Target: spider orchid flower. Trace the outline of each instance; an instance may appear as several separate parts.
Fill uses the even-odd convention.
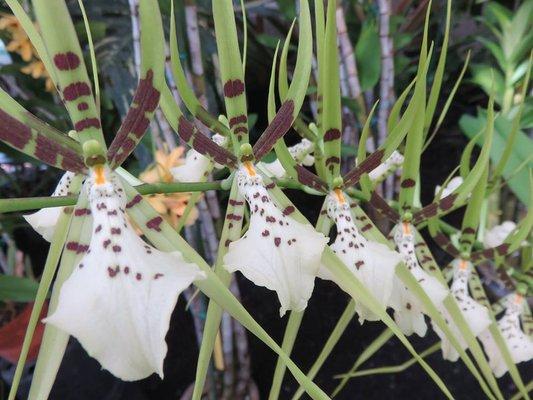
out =
[[[489,248],[496,247],[502,244],[509,234],[516,229],[516,224],[512,221],[504,221],[502,224],[494,226],[494,227],[486,231],[483,239],[483,243],[485,248]]]
[[[395,150],[386,160],[373,170],[369,173],[369,177],[372,181],[377,182],[381,181],[389,174],[393,171],[398,168],[403,164],[404,158],[402,154]]]
[[[177,182],[199,182],[207,177],[211,163],[209,159],[195,150],[191,148],[186,155],[184,164],[173,168],[171,170],[172,175]],[[225,137],[219,134],[213,134],[212,140],[219,145],[223,145],[227,141]],[[220,164],[215,164],[215,168],[224,168]]]
[[[170,318],[180,293],[195,280],[205,277],[196,265],[185,262],[180,252],[164,253],[147,244],[138,236],[126,217],[126,200],[123,189],[116,176],[109,168],[98,165],[92,168],[91,173],[84,186],[88,193],[91,214],[93,221],[93,232],[89,245],[74,243],[85,254],[61,289],[57,309],[45,321],[74,336],[91,356],[100,362],[102,367],[121,379],[127,381],[142,379],[155,372],[163,378],[163,362],[167,352],[165,337],[169,327]]]
[[[34,230],[42,236],[46,240],[51,242],[55,227],[62,211],[64,207],[51,207],[42,209],[32,214],[24,216],[25,220],[32,226]],[[75,174],[71,172],[67,172],[63,174],[51,197],[64,196],[71,194],[70,189]]]
[[[452,178],[444,188],[441,187],[443,186],[437,185],[435,188],[435,195],[438,195],[441,190],[443,191],[440,195],[440,199],[442,199],[453,193],[463,182],[463,178],[459,176],[456,177]]]
[[[468,283],[472,267],[471,262],[461,259],[457,259],[453,261],[454,272],[453,281],[451,287],[451,292],[457,302],[460,309],[468,325],[474,336],[478,336],[487,329],[491,322],[491,320],[488,309],[474,300],[469,294],[468,287]],[[453,362],[458,360],[459,354],[456,349],[452,346],[447,337],[435,324],[432,324],[435,331],[441,339],[443,358]],[[446,310],[441,310],[446,321],[449,325],[454,335],[458,340],[463,349],[467,349],[467,344],[456,325],[451,321],[451,317]]]
[[[499,329],[507,345],[514,363],[526,362],[533,359],[533,339],[523,331],[520,325],[520,317],[524,308],[524,297],[517,292],[508,296],[506,300],[506,308],[504,316],[497,323]],[[507,366],[499,349],[490,332],[486,330],[480,338],[484,346],[485,351],[489,358],[489,363],[496,377],[502,377],[508,370]]]
[[[250,219],[249,228],[242,238],[230,244],[224,259],[225,268],[230,272],[241,271],[245,277],[258,285],[277,292],[280,303],[280,317],[288,310],[301,311],[306,307],[313,290],[315,278],[320,267],[320,259],[328,240],[325,236],[317,232],[309,225],[303,224],[290,217],[295,207],[289,206],[282,210],[276,205],[270,196],[261,176],[257,173],[253,163],[246,162],[235,172],[239,191],[250,207]],[[241,218],[229,214],[228,218]]]
[[[394,241],[408,269],[425,291],[439,310],[444,308],[442,303],[448,294],[448,290],[436,279],[423,270],[418,261],[415,250],[415,229],[410,223],[402,222],[394,227]],[[424,317],[425,309],[423,305],[413,293],[397,278],[394,281],[393,292],[391,298],[391,303],[395,305],[394,319],[404,334],[408,335],[415,333],[422,337],[427,333],[427,326]]]
[[[350,206],[341,190],[336,189],[334,193],[329,194],[326,199],[328,216],[335,222],[337,230],[337,236],[334,243],[330,247],[352,272],[369,290],[373,295],[384,307],[388,306],[392,291],[396,265],[402,261],[400,255],[382,244],[367,240],[361,233],[355,224],[350,211]],[[365,320],[376,321],[380,318],[358,302],[356,308],[361,324]],[[318,278],[336,281],[323,265],[319,270]]]
[[[296,163],[308,166],[314,165],[314,157],[310,154],[314,148],[314,143],[304,138],[301,142],[288,148],[289,152]],[[265,162],[258,162],[258,167],[268,176],[280,179],[286,176],[286,172],[278,158],[274,161],[269,163]]]

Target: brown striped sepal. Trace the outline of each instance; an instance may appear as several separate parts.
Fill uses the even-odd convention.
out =
[[[449,195],[438,201],[430,203],[430,204],[417,211],[413,215],[413,224],[418,224],[429,218],[439,215],[445,214],[451,211],[457,207],[455,203],[455,199],[457,198],[457,194],[453,193]]]
[[[237,158],[227,150],[214,142],[209,138],[199,131],[199,129],[182,115],[180,115],[178,119],[178,126],[177,130],[180,137],[186,142],[195,150],[208,158],[212,161],[219,164],[224,165],[232,169],[237,168],[238,162]]]
[[[325,182],[315,174],[308,170],[304,167],[300,165],[296,164],[295,168],[297,175],[297,179],[301,184],[316,190],[323,193],[328,193],[328,186],[326,182]]]
[[[24,153],[49,165],[65,170],[73,172],[82,173],[86,170],[79,144],[74,140],[65,135],[57,134],[45,133],[37,130],[21,122],[4,111],[0,109],[0,140],[12,147]]]
[[[378,194],[374,191],[371,196],[370,201],[369,199],[369,204],[386,218],[395,223],[400,222],[400,214],[387,203],[385,199],[384,199]]]
[[[435,234],[431,236],[433,240],[439,247],[450,255],[456,258],[460,256],[460,251],[456,248],[452,242],[444,233],[439,231]],[[429,229],[430,233],[431,235],[431,229],[430,231]]]
[[[343,177],[345,186],[347,187],[355,185],[359,180],[364,173],[369,173],[381,164],[383,160],[385,152],[383,149],[378,149],[367,157],[361,163],[351,170]]]
[[[153,83],[154,77],[153,69],[147,71],[145,78],[141,78],[135,93],[130,107],[113,141],[110,146],[107,154],[108,160],[112,168],[119,167],[135,148],[146,132],[149,126],[151,119],[160,99],[160,91],[155,88]]]
[[[268,153],[269,153],[279,139],[283,137],[293,124],[295,118],[294,113],[294,103],[292,100],[288,100],[283,103],[273,119],[253,147],[253,151],[256,161],[258,161]],[[231,119],[230,124],[231,126]]]
[[[502,257],[508,255],[510,246],[508,243],[502,243],[500,246],[494,247],[477,251],[471,253],[471,260],[474,265],[478,264],[485,261],[493,260],[497,257]]]

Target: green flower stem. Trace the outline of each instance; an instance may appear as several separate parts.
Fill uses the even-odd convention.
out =
[[[34,332],[38,323],[42,308],[48,294],[62,250],[64,243],[65,243],[72,215],[72,213],[62,213],[59,219],[54,232],[49,252],[47,257],[42,276],[37,293],[24,339],[20,356],[18,361],[9,395],[8,400],[15,400],[17,391],[33,337]]]

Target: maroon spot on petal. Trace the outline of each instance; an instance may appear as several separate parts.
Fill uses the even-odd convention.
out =
[[[154,280],[156,280],[164,276],[164,274],[160,273],[156,273],[154,276]]]
[[[273,223],[277,222],[276,221],[276,218],[272,216],[267,216],[266,218],[266,222]]]
[[[77,249],[76,253],[79,254],[87,252],[89,252],[89,245],[85,245],[79,244]]]
[[[77,266],[81,269],[85,266],[83,265],[85,264],[81,263]]]
[[[80,243],[73,241],[66,243],[66,249],[72,251],[77,251]]]
[[[80,102],[77,106],[78,110],[80,111],[84,111],[88,109],[89,107],[88,103],[84,102]]]
[[[105,250],[111,243],[111,240],[109,239],[107,239],[103,241],[103,246]]]
[[[357,269],[358,270],[365,264],[364,261],[360,260],[356,262],[355,265],[355,266]]]
[[[244,204],[244,202],[242,201],[238,201],[233,199],[229,199],[229,204],[232,206],[240,206]]]
[[[364,232],[365,231],[372,229],[372,224],[369,223],[369,224],[364,225],[361,230]]]
[[[135,277],[137,281],[138,279],[138,281],[142,280],[142,274],[140,273],[136,273]]]
[[[226,246],[224,247],[229,247],[229,246],[231,242],[231,240],[229,239],[227,239],[224,244]]]
[[[73,70],[77,68],[80,64],[80,58],[74,53],[69,51],[65,53],[57,53],[54,57],[54,63],[58,69],[62,71]]]
[[[276,183],[273,182],[269,183],[269,184],[264,187],[269,190],[275,188],[275,184]]]
[[[80,132],[84,130],[89,128],[93,128],[100,129],[101,127],[100,120],[97,118],[86,118],[79,121],[74,124],[76,131]]]
[[[79,97],[91,95],[91,90],[89,86],[86,82],[74,82],[64,87],[63,92],[63,96],[66,101],[72,101],[78,99]]]
[[[0,110],[0,139],[6,142],[10,145],[14,147],[19,149],[23,149],[27,145],[31,138],[31,129],[27,126],[11,116],[2,110]]]
[[[269,231],[265,229],[262,233],[262,236],[265,237],[269,236],[270,232]]]
[[[225,97],[232,98],[241,95],[244,91],[245,87],[244,82],[239,79],[231,80],[230,78],[224,85],[223,92]]]
[[[277,237],[275,239],[274,237],[274,242],[276,247],[280,247],[279,246],[281,242],[281,238]]]
[[[326,131],[324,135],[324,142],[326,142],[340,139],[341,135],[341,133],[339,129],[334,128]]]
[[[240,126],[236,128],[235,127],[234,134],[239,135],[244,135],[248,134],[248,130],[247,128],[243,126]]]
[[[96,233],[97,233],[101,231],[102,229],[102,225],[100,224],[96,227],[95,232]]]
[[[116,276],[120,271],[120,267],[118,266],[117,266],[114,268],[108,266],[107,271],[108,271],[108,275],[112,278]]]
[[[472,235],[476,233],[476,230],[474,228],[470,227],[467,227],[463,230],[464,234],[468,234]]]
[[[74,211],[74,216],[79,216],[90,215],[91,213],[90,209],[86,208],[79,208]]]
[[[112,235],[120,235],[121,233],[121,228],[112,227],[110,231]]]
[[[230,129],[234,126],[242,123],[246,123],[247,121],[247,116],[243,114],[238,116],[237,116],[230,119],[229,121],[229,125]]]
[[[121,252],[122,248],[121,250],[121,246],[117,245],[114,245],[112,248],[113,252],[117,253]]]
[[[406,307],[409,311],[411,308],[411,304],[410,303],[406,303]]]
[[[268,202],[269,199],[268,196],[264,195],[261,197],[261,200],[263,203]]]
[[[116,216],[118,214],[117,210],[110,210],[112,211],[108,211],[107,214],[109,216]]]
[[[162,231],[161,230],[160,226],[163,221],[162,217],[161,216],[157,216],[150,220],[146,223],[147,228],[155,230],[158,232]]]
[[[131,201],[130,201],[126,204],[126,208],[130,208],[134,206],[142,201],[142,197],[140,194],[136,194]]]
[[[242,219],[242,216],[234,214],[228,214],[227,217],[228,220],[232,220],[239,221]]]
[[[124,273],[127,274],[129,274],[130,270],[130,269],[127,265],[124,269]]]
[[[340,162],[340,158],[338,157],[333,156],[326,159],[325,164],[327,166],[331,164],[339,164]]]
[[[282,212],[284,216],[286,216],[292,214],[295,210],[294,206],[290,205],[290,206],[285,207],[283,211]]]
[[[404,188],[410,188],[415,186],[416,184],[416,183],[413,179],[409,178],[407,178],[401,182],[401,187]]]

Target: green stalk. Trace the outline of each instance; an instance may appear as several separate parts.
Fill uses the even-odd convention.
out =
[[[15,400],[18,388],[35,329],[39,320],[42,308],[48,294],[64,244],[66,240],[69,226],[72,218],[72,213],[62,212],[55,229],[39,286],[24,339],[19,359],[16,368],[11,388],[9,393],[8,400]]]

